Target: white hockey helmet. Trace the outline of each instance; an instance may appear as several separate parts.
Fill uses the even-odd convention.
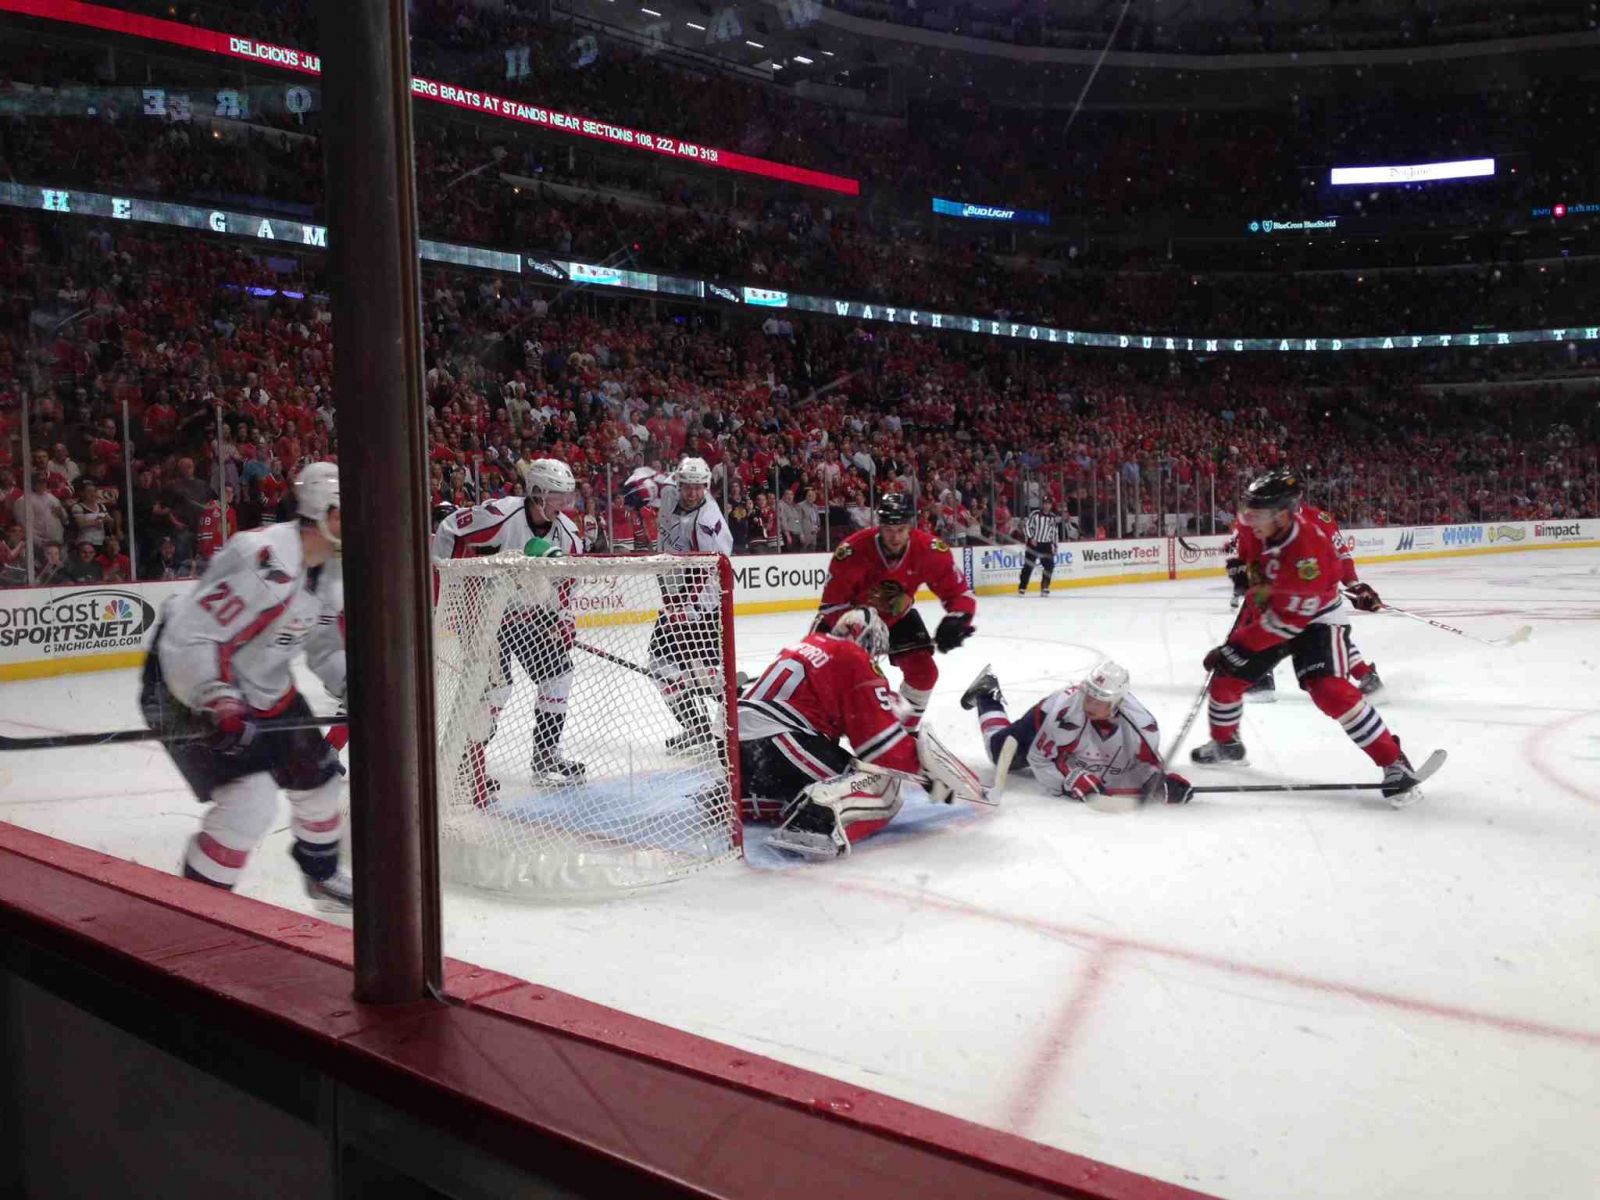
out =
[[[334,463],[316,462],[304,467],[294,479],[296,511],[298,518],[314,523],[319,531],[337,548],[341,540],[330,532],[327,522],[328,514],[340,509],[338,468]]]
[[[525,484],[529,501],[534,500],[536,492],[547,506],[552,504],[558,509],[568,505],[576,492],[576,480],[570,468],[564,461],[552,458],[535,459],[525,475]]]
[[[873,660],[887,652],[889,644],[889,631],[881,617],[874,609],[867,607],[855,607],[848,609],[837,618],[831,630],[832,635],[852,641],[861,646]]]
[[[1106,660],[1093,668],[1083,679],[1082,686],[1087,697],[1116,706],[1128,694],[1130,677],[1127,669],[1111,660]]]
[[[709,486],[712,479],[710,467],[704,459],[686,455],[679,463],[674,473],[673,482],[678,485]]]

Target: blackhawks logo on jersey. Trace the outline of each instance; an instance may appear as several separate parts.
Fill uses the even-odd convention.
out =
[[[933,538],[929,546],[933,551],[942,553],[949,552],[950,548],[948,544],[943,540],[938,538]]]
[[[853,552],[853,546],[848,542],[844,542],[839,545],[834,552],[833,556],[835,560],[842,561],[849,558]]]
[[[1328,513],[1319,511],[1317,515],[1319,520],[1324,523],[1332,523],[1332,518]]]
[[[1317,579],[1320,575],[1320,568],[1316,558],[1309,557],[1297,561],[1295,565],[1297,573],[1302,580],[1308,582]]]
[[[898,581],[890,579],[881,582],[871,589],[868,595],[868,602],[881,612],[893,618],[898,618],[912,605],[912,597]]]

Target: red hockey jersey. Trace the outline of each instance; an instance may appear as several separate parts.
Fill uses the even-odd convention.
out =
[[[849,640],[817,632],[784,649],[739,701],[739,740],[748,741],[790,733],[811,733],[836,741],[846,737],[857,759],[913,775],[919,771],[916,744],[896,715],[896,702],[885,679],[862,648]]]
[[[1248,529],[1240,530],[1239,556],[1261,582],[1252,585],[1238,627],[1228,640],[1251,651],[1267,649],[1297,635],[1314,623],[1348,624],[1340,589],[1342,564],[1332,537],[1321,520],[1303,509],[1295,513],[1287,532],[1267,546]]]
[[[1339,580],[1346,588],[1359,582],[1351,548],[1351,541],[1343,535],[1338,520],[1329,513],[1314,506],[1301,504],[1299,511],[1307,516],[1328,535],[1340,560]],[[1251,555],[1259,555],[1261,547],[1260,539],[1241,521],[1235,521],[1234,531],[1238,558],[1247,563],[1253,560]]]
[[[834,551],[821,599],[820,616],[828,627],[846,608],[863,605],[873,607],[888,625],[893,625],[912,608],[918,588],[925,583],[935,593],[948,613],[976,615],[976,598],[968,580],[956,565],[950,546],[924,530],[912,529],[906,551],[894,565],[885,560],[876,529],[866,529],[847,537]]]

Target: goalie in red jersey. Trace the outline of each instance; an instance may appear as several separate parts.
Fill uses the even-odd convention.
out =
[[[1319,709],[1339,723],[1353,742],[1384,770],[1382,791],[1397,807],[1415,798],[1419,777],[1380,715],[1349,680],[1347,613],[1340,591],[1340,555],[1324,525],[1300,508],[1298,478],[1276,471],[1253,482],[1247,490],[1241,518],[1250,536],[1240,538],[1240,551],[1251,582],[1241,615],[1227,642],[1206,654],[1204,665],[1212,674],[1208,688],[1211,740],[1192,751],[1191,760],[1203,764],[1245,763],[1245,748],[1238,735],[1245,689],[1286,657],[1292,657],[1298,681]]]
[[[950,547],[924,530],[914,528],[915,510],[909,496],[892,491],[881,496],[877,511],[879,526],[848,536],[834,552],[813,630],[826,633],[841,613],[853,606],[867,606],[876,611],[889,629],[888,659],[903,673],[900,693],[910,710],[904,721],[909,729],[917,728],[939,677],[933,650],[946,653],[961,645],[972,632],[977,600],[970,584],[955,563]],[[947,612],[932,638],[914,604],[916,592],[924,583],[934,592]]]
[[[1281,468],[1264,477],[1279,480],[1295,493],[1299,509],[1329,536],[1338,557],[1339,579],[1352,606],[1362,612],[1377,612],[1382,606],[1381,598],[1370,585],[1359,580],[1349,541],[1343,537],[1337,520],[1328,512],[1303,502],[1304,486],[1300,475],[1287,468]],[[1260,541],[1242,519],[1236,522],[1227,571],[1234,588],[1233,606],[1237,607],[1251,584],[1245,560],[1260,557]],[[1375,667],[1365,659],[1351,637],[1347,624],[1344,628],[1345,645],[1350,677],[1363,695],[1375,695],[1384,687]],[[1269,671],[1246,691],[1246,699],[1271,702],[1275,698],[1275,679]]]
[[[815,632],[781,651],[773,663],[745,691],[739,702],[740,812],[748,820],[781,819],[770,844],[803,856],[829,858],[847,853],[853,844],[888,824],[901,808],[900,786],[905,779],[922,784],[938,799],[985,800],[977,776],[939,742],[929,728],[913,736],[901,722],[902,702],[892,694],[875,661],[889,646],[891,635],[879,615],[868,607],[853,607],[838,615],[832,633]]]

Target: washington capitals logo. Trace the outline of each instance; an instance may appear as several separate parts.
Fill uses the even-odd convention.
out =
[[[257,559],[257,568],[270,583],[282,584],[291,582],[292,577],[281,564],[277,561],[270,548],[264,547],[259,553]]]

